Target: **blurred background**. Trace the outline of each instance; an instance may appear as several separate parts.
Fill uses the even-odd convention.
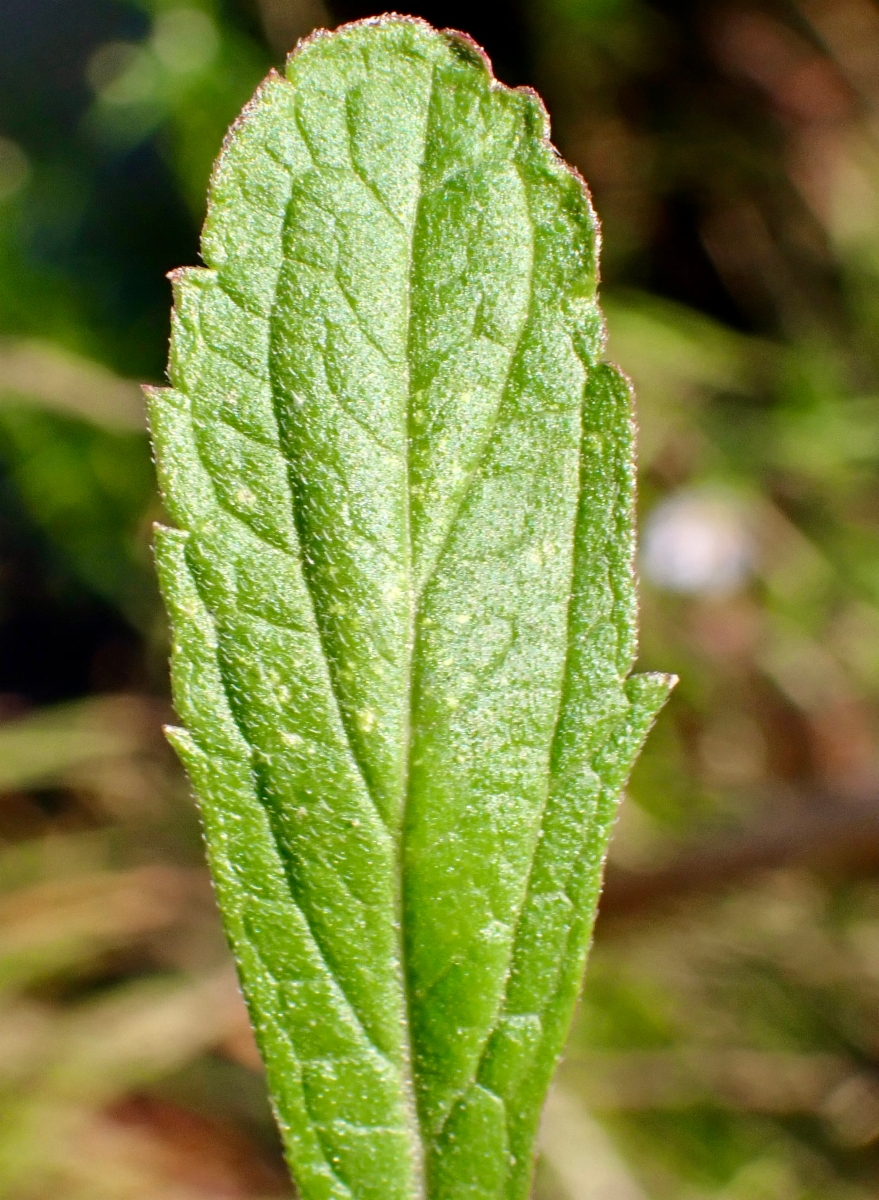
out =
[[[637,768],[618,824],[587,987],[543,1131],[538,1200],[864,1200],[879,1196],[879,9],[871,0],[527,0],[495,6],[473,0],[415,6],[433,24],[465,28],[487,47],[504,82],[537,85],[551,109],[556,143],[589,180],[604,227],[604,292],[612,356],[633,376],[639,392],[644,667],[676,671],[682,679]],[[377,11],[339,0],[4,0],[0,8],[0,1195],[15,1200],[278,1200],[290,1196],[256,1058],[215,913],[189,791],[160,733],[169,714],[166,635],[149,560],[150,523],[159,515],[137,381],[162,381],[170,299],[165,271],[195,261],[206,179],[226,126],[272,63],[309,30]]]

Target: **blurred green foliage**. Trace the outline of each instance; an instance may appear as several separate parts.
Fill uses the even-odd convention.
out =
[[[154,500],[154,477],[148,448],[141,434],[111,432],[86,422],[36,409],[11,408],[0,411],[0,454],[10,467],[10,477],[23,503],[90,589],[117,606],[135,628],[148,630],[155,618],[155,585],[147,548],[146,521]]]
[[[504,79],[535,84],[549,102],[557,144],[589,181],[602,221],[609,352],[636,380],[641,428],[643,668],[677,671],[682,681],[634,775],[613,846],[599,934],[578,1022],[547,1114],[539,1200],[864,1200],[879,1194],[879,70],[879,8],[866,0],[526,0],[514,6],[431,4],[416,10],[436,24],[465,27],[486,43]],[[253,1054],[217,927],[186,789],[158,734],[167,712],[164,635],[152,581],[148,532],[157,504],[134,380],[159,381],[165,357],[169,298],[164,272],[194,261],[205,182],[226,126],[272,62],[314,24],[368,15],[368,7],[311,0],[9,0],[0,14],[0,714],[0,1189],[14,1200],[190,1200],[288,1195]]]

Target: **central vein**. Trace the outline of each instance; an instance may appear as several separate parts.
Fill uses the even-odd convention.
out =
[[[415,1076],[415,1058],[412,1031],[412,1009],[407,949],[406,911],[404,887],[406,867],[406,827],[410,796],[410,768],[413,736],[414,664],[418,611],[418,597],[415,585],[411,476],[412,368],[411,338],[415,259],[415,237],[423,191],[422,184],[424,165],[428,150],[428,130],[435,78],[432,72],[428,91],[423,132],[423,152],[418,171],[417,199],[413,208],[412,223],[408,239],[407,298],[404,369],[406,373],[406,410],[404,416],[405,487],[404,492],[405,536],[404,545],[408,610],[408,627],[406,633],[406,668],[403,729],[404,749],[402,768],[401,807],[396,846],[396,919],[399,941],[399,956],[404,1008],[404,1085],[414,1140],[415,1198],[426,1197],[425,1141],[419,1115]]]

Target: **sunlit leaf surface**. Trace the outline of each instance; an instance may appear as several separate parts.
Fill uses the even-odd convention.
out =
[[[499,86],[473,44],[398,17],[354,26],[308,41],[290,61],[286,78],[269,77],[234,127],[214,176],[200,268],[178,273],[169,388],[151,393],[151,422],[167,510],[178,528],[161,530],[156,549],[174,632],[175,703],[185,728],[172,733],[201,802],[218,894],[261,1047],[291,1166],[305,1198],[488,1200],[527,1195],[536,1122],[576,998],[616,796],[669,682],[665,676],[628,677],[634,655],[632,398],[617,371],[600,363],[603,327],[596,302],[596,223],[581,181],[553,152],[539,98]]]

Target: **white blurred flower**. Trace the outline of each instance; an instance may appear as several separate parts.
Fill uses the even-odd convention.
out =
[[[744,509],[734,498],[703,490],[694,489],[678,493],[663,501],[650,513],[643,532],[640,567],[645,578],[660,588],[681,593],[715,595],[730,594],[744,585],[754,565],[754,546]]]

